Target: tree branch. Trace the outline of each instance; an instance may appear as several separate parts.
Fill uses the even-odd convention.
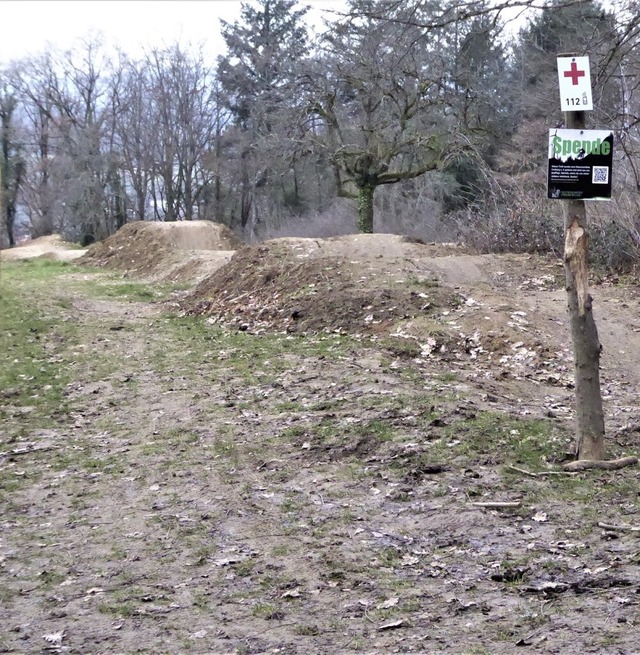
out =
[[[592,469],[615,470],[634,465],[638,463],[638,458],[634,456],[630,456],[612,460],[579,460],[567,463],[562,467],[566,471],[582,471]]]

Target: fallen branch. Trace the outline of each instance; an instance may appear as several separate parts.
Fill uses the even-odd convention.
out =
[[[479,507],[491,509],[509,508],[513,508],[518,507],[521,505],[520,501],[501,501],[503,502],[495,501],[496,502],[491,501],[487,502],[476,502],[472,503],[474,506]]]
[[[564,476],[569,475],[574,475],[576,472],[568,471],[551,471],[533,472],[513,466],[509,465],[505,468],[517,472],[530,477],[536,478],[549,476],[562,475]]]
[[[634,465],[638,463],[638,458],[634,456],[630,456],[612,460],[577,460],[563,465],[563,469],[566,471],[582,471],[592,469],[615,470]]]
[[[514,466],[508,465],[507,468],[512,471],[517,472],[529,477],[533,477],[535,478],[540,477],[538,473],[531,472]]]
[[[621,525],[602,523],[604,522],[598,522],[597,526],[605,530],[616,531],[621,531],[640,532],[640,526]]]
[[[50,451],[59,448],[56,446],[45,446],[41,447],[30,447],[18,448],[2,453],[0,453],[0,457],[9,457],[9,458],[21,455],[25,455],[38,452]]]

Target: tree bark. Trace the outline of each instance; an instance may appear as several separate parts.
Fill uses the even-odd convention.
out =
[[[165,185],[166,209],[165,215],[163,219],[166,222],[175,222],[177,218],[175,211],[175,197],[173,185],[172,171],[168,171],[164,178]]]
[[[16,213],[15,204],[8,200],[5,212],[6,230],[7,235],[10,248],[15,246],[15,237],[14,233],[15,217]]]
[[[116,230],[117,230],[124,226],[127,222],[126,209],[126,193],[122,182],[123,178],[118,171],[116,173],[115,207],[115,212]]]
[[[358,187],[358,206],[359,222],[358,226],[361,233],[373,234],[374,204],[375,185],[371,184],[366,184]]]
[[[3,176],[3,168],[0,164],[0,249],[2,249],[3,241],[3,234],[6,228],[5,224],[4,201]],[[8,235],[9,240],[9,244],[11,247],[11,234]]]
[[[574,354],[577,441],[576,446],[576,453],[578,460],[603,460],[605,456],[604,433],[604,419],[599,374],[599,364],[602,347],[600,343],[592,309],[592,299],[588,291],[588,238],[586,208],[583,200],[566,200],[563,204],[565,235],[564,263],[566,278],[566,286]],[[584,112],[566,112],[568,129],[585,129]]]

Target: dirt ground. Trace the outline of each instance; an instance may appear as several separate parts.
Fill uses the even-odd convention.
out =
[[[165,244],[164,272],[135,235],[125,234],[92,248],[82,264],[106,264],[104,272],[69,264],[50,284],[24,286],[25,297],[57,326],[38,336],[48,361],[68,375],[60,405],[38,418],[39,392],[25,406],[15,389],[0,390],[0,604],[0,653],[39,653],[383,654],[396,653],[510,654],[514,652],[640,654],[640,473],[638,468],[564,475],[559,465],[572,446],[573,382],[561,263],[540,257],[475,255],[453,245],[423,244],[392,235],[362,235],[323,240],[281,239],[253,246],[213,240],[208,254]],[[610,457],[639,452],[640,325],[636,281],[609,278],[591,286],[602,346],[602,379]],[[515,505],[495,509],[481,504],[497,501]],[[167,281],[180,283],[167,297]],[[165,295],[138,299],[146,291]]]
[[[62,238],[58,235],[51,235],[31,240],[24,244],[11,249],[0,250],[0,260],[11,261],[36,258],[37,257],[47,257],[63,261],[72,261],[85,255],[86,250],[76,249],[71,244],[64,242]]]

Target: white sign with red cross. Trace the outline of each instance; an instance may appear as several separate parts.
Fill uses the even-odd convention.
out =
[[[593,104],[591,86],[589,57],[576,57],[564,56],[557,58],[557,66],[558,70],[561,105],[563,111],[580,111],[593,110]]]

